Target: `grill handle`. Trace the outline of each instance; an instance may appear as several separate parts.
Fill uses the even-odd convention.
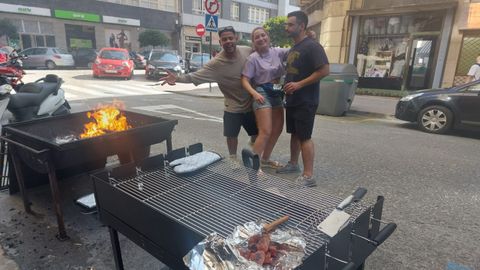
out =
[[[242,151],[242,161],[245,167],[253,168],[254,170],[258,170],[260,167],[260,159],[258,155],[253,153],[251,150],[244,148]]]
[[[0,136],[0,139],[8,142],[13,144],[17,146],[25,149],[37,155],[40,155],[49,151],[48,149],[44,149],[40,150],[35,149],[19,142],[14,140],[7,135],[8,136]]]
[[[368,191],[364,188],[360,187],[353,192],[353,194],[348,197],[343,201],[336,207],[339,210],[343,210],[353,202],[357,202],[363,198],[367,192]]]
[[[344,268],[341,269],[344,270],[355,270],[356,268],[356,266],[354,262],[352,262],[348,263]]]
[[[388,223],[378,234],[378,235],[373,239],[374,245],[378,247],[380,245],[396,230],[397,226],[397,224],[395,223]]]

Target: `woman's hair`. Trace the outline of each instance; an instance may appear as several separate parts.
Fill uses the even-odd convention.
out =
[[[269,34],[267,30],[263,27],[259,26],[260,27],[256,27],[252,30],[251,34],[252,44],[252,50],[255,51],[254,38],[254,33],[258,30],[263,30],[267,35],[269,38]]]

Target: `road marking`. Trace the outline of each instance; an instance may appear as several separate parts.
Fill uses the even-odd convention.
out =
[[[108,93],[101,92],[96,90],[92,90],[87,87],[80,87],[73,85],[64,85],[64,91],[65,89],[67,93],[70,89],[79,94],[83,97],[81,98],[89,98],[85,96],[85,94],[90,95],[95,97],[108,96],[113,96],[112,94]]]
[[[223,118],[218,117],[206,114],[193,110],[175,105],[171,104],[167,104],[163,105],[134,107],[133,108],[135,109],[153,112],[171,116],[189,119],[207,121],[221,123],[223,122]],[[182,113],[184,112],[189,113],[189,114]],[[198,116],[192,116],[192,114],[196,115]]]
[[[126,90],[122,89],[119,87],[112,87],[101,85],[86,84],[88,85],[86,86],[93,88],[101,90],[106,90],[111,93],[117,95],[139,95],[142,93],[135,92],[131,90]],[[123,86],[122,87],[123,89]]]
[[[122,85],[122,88],[125,88],[130,89],[134,91],[139,92],[146,94],[154,95],[159,94],[171,94],[154,88],[146,87],[142,85],[137,85],[139,86],[133,85]]]

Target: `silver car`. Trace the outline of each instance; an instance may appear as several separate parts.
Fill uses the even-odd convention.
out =
[[[23,60],[23,68],[41,67],[45,67],[49,69],[54,69],[57,67],[72,67],[75,65],[74,61],[73,56],[63,49],[51,47],[32,47],[34,48],[29,48],[22,51],[21,54],[27,56],[27,58]]]

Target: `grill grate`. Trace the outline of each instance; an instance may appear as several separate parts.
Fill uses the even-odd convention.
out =
[[[307,242],[306,255],[310,255],[326,243],[329,238],[315,227],[324,220],[342,199],[311,188],[305,188],[273,175],[264,174],[230,161],[221,161],[211,165],[206,169],[192,176],[178,177],[168,166],[164,169],[142,172],[137,170],[137,176],[121,179],[108,178],[111,185],[172,219],[205,236],[215,232],[224,237],[228,236],[236,226],[261,218],[268,222],[272,221],[284,215],[289,215],[290,219],[284,226],[291,229],[295,228],[301,230]],[[346,211],[351,214],[350,222],[354,221],[360,214],[366,211],[367,207],[359,203],[354,203]]]

